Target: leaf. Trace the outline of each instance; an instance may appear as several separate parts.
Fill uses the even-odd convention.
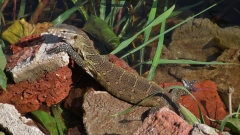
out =
[[[0,69],[4,70],[6,65],[6,58],[2,50],[1,44],[0,46]]]
[[[27,22],[23,19],[15,21],[13,21],[15,22],[2,33],[2,38],[7,41],[11,44],[13,44],[19,41],[20,38],[30,35],[35,31],[35,29],[34,25],[31,24]]]
[[[36,110],[38,111],[31,112],[36,119],[37,119],[40,124],[44,126],[51,135],[58,135],[58,131],[56,123],[55,118],[54,118],[47,113],[41,110]]]
[[[6,89],[7,79],[5,74],[1,68],[0,71],[0,85],[6,92]]]
[[[16,21],[2,33],[2,38],[7,41],[11,44],[13,44],[17,42],[17,40],[18,42],[20,38],[24,36],[23,29],[23,28],[19,20]]]
[[[88,20],[85,24],[83,28],[83,30],[87,32],[93,36],[106,46],[110,52],[111,51],[114,50],[120,43],[119,39],[118,38],[109,26],[102,20],[98,17],[93,15],[91,15]]]
[[[0,86],[6,91],[7,78],[6,77],[5,73],[2,71],[5,69],[6,63],[6,59],[1,47],[1,44],[0,46]]]

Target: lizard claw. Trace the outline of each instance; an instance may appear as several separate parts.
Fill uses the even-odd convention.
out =
[[[192,92],[194,92],[195,91],[194,86],[195,82],[198,82],[195,80],[191,81],[187,81],[183,79],[181,80],[185,88]]]

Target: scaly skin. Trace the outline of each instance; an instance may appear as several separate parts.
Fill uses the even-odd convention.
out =
[[[117,66],[110,62],[109,62],[107,58],[97,53],[93,46],[91,41],[85,33],[81,30],[76,27],[70,25],[63,24],[55,26],[48,29],[49,33],[62,38],[67,43],[61,43],[48,52],[60,52],[64,51],[71,55],[77,64],[83,68],[90,75],[106,89],[109,93],[118,98],[127,102],[134,104],[138,103],[150,95],[163,90],[159,85],[152,81],[150,81],[142,77],[129,72]],[[170,93],[160,93],[156,96],[144,101],[140,105],[144,106],[159,107],[168,106],[177,113],[180,114],[178,100],[180,95],[179,90],[174,90]]]

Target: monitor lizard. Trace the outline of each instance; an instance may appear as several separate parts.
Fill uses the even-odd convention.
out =
[[[106,56],[98,54],[95,49],[92,42],[86,34],[86,33],[77,27],[65,24],[61,24],[56,26],[55,26],[48,29],[48,33],[62,38],[64,42],[59,43],[53,48],[47,51],[50,53],[55,53],[64,51],[71,55],[75,62],[80,66],[101,85],[112,95],[120,99],[132,104],[136,104],[152,94],[159,92],[157,95],[142,102],[138,105],[152,107],[160,107],[167,106],[171,109],[175,111],[178,115],[182,115],[179,109],[178,99],[182,93],[182,90],[174,90],[170,93],[164,92],[162,88],[157,84],[142,77],[135,74],[129,72],[117,66],[109,61]]]

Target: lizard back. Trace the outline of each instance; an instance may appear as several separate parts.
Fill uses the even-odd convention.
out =
[[[162,91],[162,88],[157,84],[144,78],[127,71],[117,66],[112,63],[105,57],[97,53],[87,35],[81,30],[73,26],[62,24],[57,26],[53,27],[48,30],[51,34],[56,35],[63,38],[63,40],[68,44],[62,47],[61,51],[63,50],[67,52],[73,57],[77,64],[83,67],[89,75],[90,75],[106,89],[109,93],[118,98],[130,103],[134,104],[138,103],[150,95],[157,92]],[[168,106],[175,111],[179,113],[179,106],[178,102],[179,94],[162,93],[158,93],[157,95],[141,103],[140,105],[147,106],[157,106],[159,107]]]

